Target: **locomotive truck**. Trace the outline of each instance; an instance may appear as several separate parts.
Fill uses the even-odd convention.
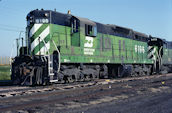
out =
[[[13,84],[30,85],[45,85],[51,83],[66,83],[70,82],[92,80],[102,78],[111,78],[129,76],[139,76],[150,75],[156,73],[168,73],[171,71],[172,63],[172,42],[167,41],[161,38],[149,36],[143,33],[138,32],[133,30],[132,29],[110,24],[104,24],[90,20],[86,18],[77,17],[69,13],[65,14],[50,10],[37,9],[32,11],[27,15],[26,40],[26,46],[22,46],[19,50],[19,54],[13,59],[12,66],[12,72],[11,77]]]

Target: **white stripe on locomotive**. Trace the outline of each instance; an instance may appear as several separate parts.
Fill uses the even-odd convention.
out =
[[[39,35],[40,36],[38,37],[32,42],[31,47],[31,51],[33,51],[35,47],[39,45],[39,42],[44,41],[42,40],[46,38],[46,35],[47,37],[50,32],[49,30],[49,26]],[[39,37],[40,37],[40,41],[39,38]]]

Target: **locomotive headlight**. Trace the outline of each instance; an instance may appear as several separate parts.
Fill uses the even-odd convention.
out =
[[[31,18],[29,19],[31,24],[33,21],[33,17],[29,17]]]
[[[34,17],[30,17],[30,20],[34,19],[32,18]]]
[[[47,17],[48,17],[48,13],[45,13],[44,16]]]

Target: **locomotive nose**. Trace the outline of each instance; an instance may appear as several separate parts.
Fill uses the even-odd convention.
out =
[[[30,41],[31,50],[30,50],[33,56],[34,55],[46,55],[47,52],[50,48],[50,42],[49,44],[50,38],[50,26],[47,24],[34,24],[30,29],[29,35]]]
[[[29,41],[28,40],[29,50],[32,55],[46,55],[48,50],[50,49],[50,42],[49,44],[50,38],[50,11],[40,10],[33,10],[35,11],[31,11],[27,16],[27,30],[28,28],[27,32],[29,33],[27,33]]]

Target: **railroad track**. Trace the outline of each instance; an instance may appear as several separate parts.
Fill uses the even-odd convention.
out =
[[[33,87],[17,86],[4,86],[0,88],[0,99],[3,98],[5,98],[19,96],[27,95],[37,93],[50,92],[59,90],[63,90],[64,92],[64,90],[75,89],[80,88],[93,86],[100,85],[110,84],[129,81],[143,80],[150,79],[154,78],[154,79],[166,76],[171,76],[171,74],[167,74],[165,75],[155,75],[149,76],[126,78],[110,79],[100,79],[93,81],[81,82],[66,84],[56,84],[48,86],[41,86]],[[138,83],[137,85],[139,85]]]
[[[160,88],[161,89],[162,85],[164,88],[166,83],[166,86],[168,83],[168,85],[172,83],[172,74],[168,74],[166,75],[161,75],[142,77],[128,78],[113,80],[102,80],[85,83],[66,85],[60,85],[62,86],[54,85],[45,88],[44,87],[42,91],[38,91],[41,89],[35,89],[35,92],[31,94],[32,93],[27,93],[31,95],[14,96],[14,97],[10,96],[9,98],[1,98],[0,101],[0,112],[7,111],[22,109],[26,110],[33,107],[38,106],[50,105],[50,104],[54,103],[58,103],[59,106],[55,109],[61,110],[59,109],[66,109],[66,106],[69,107],[68,105],[61,106],[65,103],[70,104],[67,102],[79,103],[79,104],[84,106],[101,102],[105,102],[108,100],[102,100],[99,98],[104,97],[109,97],[110,100],[113,100],[115,98],[110,98],[116,95],[115,100],[118,96],[118,98],[124,99],[129,97],[132,96],[146,92],[150,92],[152,90],[153,94],[154,93],[156,88]],[[90,99],[94,100],[90,102],[89,101]],[[157,92],[161,90],[159,90],[156,90]],[[124,96],[119,96],[122,94]],[[96,100],[94,99],[98,100],[100,101],[94,101]],[[11,103],[11,102],[15,102],[16,103]],[[163,81],[165,84],[162,83]]]

